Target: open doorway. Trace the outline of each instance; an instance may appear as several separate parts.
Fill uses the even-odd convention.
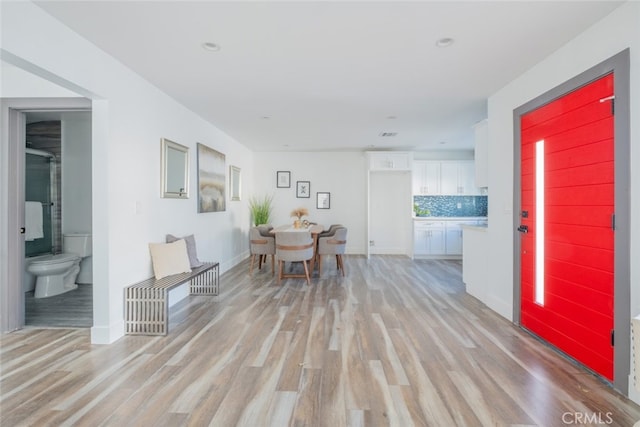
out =
[[[25,192],[25,267],[23,281],[25,296],[25,327],[89,327],[93,325],[91,234],[91,111],[63,111],[49,110],[45,111],[26,111],[24,184]],[[51,282],[49,273],[60,268],[61,262],[70,265],[62,274],[62,288]],[[34,219],[27,208],[35,209],[39,215],[35,215],[37,232],[33,234],[34,226],[28,222]]]
[[[91,243],[92,228],[91,173],[92,124],[91,101],[82,98],[38,99],[2,99],[2,111],[8,130],[7,181],[4,190],[7,208],[3,222],[7,229],[5,244],[10,255],[4,260],[8,280],[2,280],[3,330],[13,330],[25,327],[93,327],[93,305]],[[60,273],[56,270],[65,252],[65,235],[85,236],[85,248],[83,252],[76,250],[68,257],[73,262],[65,272]],[[63,289],[55,283],[58,274]],[[38,265],[28,267],[36,261]]]

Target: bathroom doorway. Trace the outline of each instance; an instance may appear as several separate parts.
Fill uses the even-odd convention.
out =
[[[92,327],[93,321],[92,262],[90,256],[84,257],[78,266],[80,270],[75,280],[71,280],[75,267],[69,269],[69,281],[74,283],[70,291],[43,297],[43,291],[35,289],[37,277],[30,272],[32,263],[44,264],[55,255],[69,253],[64,243],[69,235],[86,235],[90,238],[91,232],[91,111],[70,111],[48,110],[48,111],[25,111],[25,203],[42,212],[42,221],[37,225],[42,227],[42,234],[35,236],[30,232],[33,228],[26,222],[24,287],[25,293],[25,327]]]
[[[0,288],[2,307],[2,331],[9,331],[27,327],[93,327],[93,287],[89,279],[86,286],[78,287],[77,292],[67,292],[42,298],[34,298],[34,290],[26,290],[27,278],[26,260],[28,255],[41,256],[59,254],[63,244],[62,236],[66,233],[81,233],[92,234],[91,168],[92,126],[91,101],[85,98],[35,98],[31,99],[5,98],[2,102],[3,123],[8,132],[3,135],[8,141],[5,159],[12,159],[5,163],[8,179],[2,190],[2,202],[6,209],[3,224],[7,231],[2,243],[8,255],[2,262],[4,272]],[[25,205],[29,198],[42,199],[37,201],[42,205],[42,244],[35,239],[26,247]],[[36,180],[40,184],[48,184],[49,188],[34,192],[26,189],[27,156],[39,163],[40,175]],[[57,146],[48,132],[37,131],[27,138],[27,126],[39,122],[58,122],[59,134]],[[38,138],[33,135],[41,133],[39,142],[34,143]],[[82,188],[73,188],[75,183],[80,183]],[[51,167],[51,161],[58,166]],[[44,179],[48,173],[50,180]]]

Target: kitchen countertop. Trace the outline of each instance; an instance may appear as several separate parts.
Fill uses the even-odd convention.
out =
[[[488,225],[486,224],[478,225],[474,225],[462,224],[462,228],[465,229],[479,231],[487,231],[488,227]]]
[[[486,221],[488,217],[444,217],[426,216],[422,216],[418,217],[413,215],[413,220],[419,221],[423,220],[434,221],[467,221],[465,220],[472,221]]]

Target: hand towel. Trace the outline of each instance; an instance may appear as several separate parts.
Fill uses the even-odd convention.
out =
[[[25,241],[32,241],[44,237],[43,228],[43,206],[41,202],[27,201],[25,204]]]

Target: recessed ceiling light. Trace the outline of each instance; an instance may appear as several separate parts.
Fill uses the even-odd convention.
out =
[[[212,42],[205,42],[201,45],[203,49],[210,51],[219,51],[221,47],[217,44]]]
[[[262,116],[261,119],[264,120],[268,120],[272,117],[268,116]]]
[[[391,115],[386,117],[388,118],[386,119],[393,120],[397,118],[397,116]]]
[[[439,144],[444,145],[448,143],[445,141],[440,141]]]
[[[435,44],[436,44],[437,47],[443,48],[451,46],[454,42],[454,39],[449,37],[445,37],[437,40]]]
[[[379,135],[379,136],[384,137],[395,137],[397,134],[397,132],[381,132]]]

